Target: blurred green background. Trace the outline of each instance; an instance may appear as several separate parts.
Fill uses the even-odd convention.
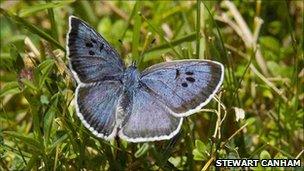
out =
[[[0,82],[1,89],[0,94],[1,105],[0,118],[0,170],[78,170],[82,169],[93,170],[188,170],[215,169],[213,162],[217,158],[252,158],[256,159],[279,158],[301,158],[303,163],[304,137],[304,101],[303,86],[304,82],[303,57],[303,1],[240,1],[128,1],[49,1],[1,0],[0,17],[1,21]],[[72,14],[86,21],[105,37],[118,51],[127,65],[134,60],[144,59],[138,68],[142,69],[163,61],[194,58],[209,59],[221,62],[225,65],[225,79],[222,89],[217,98],[207,105],[203,111],[186,118],[180,133],[172,140],[146,143],[128,143],[119,139],[108,142],[95,137],[82,125],[75,112],[73,99],[76,85],[67,66],[67,61],[65,40],[68,27],[68,18]],[[260,167],[250,169],[260,170]]]

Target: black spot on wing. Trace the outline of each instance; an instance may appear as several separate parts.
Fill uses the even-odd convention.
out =
[[[177,68],[176,71],[175,79],[176,79],[180,76],[180,72]]]
[[[91,55],[95,55],[95,53],[94,52],[90,50],[89,53]]]
[[[86,47],[91,48],[93,47],[93,44],[89,42],[87,42],[86,45]]]
[[[91,38],[92,43],[95,43],[96,45],[97,41],[95,39]]]
[[[180,84],[184,87],[188,87],[188,84],[184,82],[185,83]]]
[[[102,43],[101,43],[99,49],[101,52],[104,48],[104,44]]]
[[[186,80],[192,83],[195,82],[195,79],[191,77],[186,77]]]
[[[189,75],[193,75],[193,72],[188,71],[184,74]]]

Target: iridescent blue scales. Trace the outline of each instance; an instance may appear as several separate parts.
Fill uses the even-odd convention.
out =
[[[69,55],[70,68],[78,84],[76,91],[76,110],[77,114],[85,126],[95,135],[104,139],[108,140],[118,136],[123,139],[132,142],[154,141],[159,140],[169,139],[176,135],[179,131],[184,117],[196,113],[211,100],[219,89],[223,80],[224,70],[223,65],[215,61],[203,60],[179,60],[171,62],[166,62],[154,65],[146,69],[140,74],[133,64],[126,69],[118,54],[102,36],[82,20],[72,16],[69,20],[69,31],[67,35],[67,47]]]

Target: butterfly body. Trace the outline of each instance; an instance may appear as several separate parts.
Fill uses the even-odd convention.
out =
[[[133,89],[137,87],[138,85],[139,87],[139,80],[140,74],[135,66],[132,65],[126,69],[123,75],[123,82],[122,80],[124,87],[124,89]]]
[[[126,68],[123,63],[118,54],[103,37],[87,24],[74,16],[69,18],[70,29],[67,38],[67,44],[69,56],[70,68],[78,84],[76,91],[76,110],[77,114],[85,126],[95,135],[107,140],[117,136],[128,141],[135,142],[151,141],[169,139],[179,132],[184,117],[195,113],[208,103],[219,89],[223,79],[223,65],[215,61],[203,60],[181,60],[169,62],[165,62],[151,66],[140,73],[134,64]]]

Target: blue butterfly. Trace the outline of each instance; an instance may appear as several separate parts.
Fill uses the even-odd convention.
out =
[[[73,16],[69,17],[69,31],[67,35],[67,45],[70,68],[78,84],[76,91],[76,111],[78,116],[86,127],[96,136],[108,140],[112,139],[117,136],[127,141],[134,142],[140,142],[170,139],[178,133],[181,127],[183,121],[183,117],[188,116],[198,111],[210,101],[219,89],[222,83],[224,75],[224,68],[222,64],[218,62],[206,60],[180,60],[156,64],[146,69],[141,73],[132,65],[126,68],[118,53],[103,37],[87,24],[83,21]]]

